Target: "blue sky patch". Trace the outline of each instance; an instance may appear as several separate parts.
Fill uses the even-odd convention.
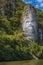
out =
[[[22,0],[26,3],[29,3],[33,5],[34,7],[39,9],[43,11],[43,0]]]

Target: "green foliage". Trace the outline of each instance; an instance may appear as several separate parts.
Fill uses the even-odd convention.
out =
[[[5,5],[6,7],[4,11],[6,12],[2,14],[4,14],[5,15],[0,14],[0,61],[7,61],[16,60],[20,60],[33,59],[33,55],[37,56],[39,58],[43,58],[43,48],[40,47],[42,46],[40,46],[36,43],[34,43],[32,39],[31,40],[30,38],[31,44],[27,42],[26,44],[26,41],[30,39],[25,39],[23,38],[22,33],[20,27],[20,23],[21,17],[23,10],[23,9],[25,5],[25,3],[20,0],[19,1],[17,0],[13,0],[16,2],[14,2],[16,6],[16,8],[15,9],[11,8],[10,9],[10,4],[8,1],[7,4],[3,2],[5,1],[1,0],[0,4],[1,2],[0,7]],[[37,17],[38,23],[41,28],[43,28],[43,22],[42,17],[43,19],[43,12],[37,10]],[[30,44],[30,45],[29,46],[29,44]]]
[[[34,55],[39,58],[41,56],[42,52],[41,46],[36,43],[32,42],[29,47],[30,52],[33,56]]]
[[[19,38],[17,39],[15,35],[9,35],[11,36],[7,35],[8,36],[1,35],[0,39],[1,37],[0,42],[0,61],[4,61],[2,60],[7,61],[11,60],[9,61],[14,60],[21,60],[32,59],[32,55],[28,52],[28,48],[26,47],[25,46],[24,41],[21,37]],[[15,37],[14,38],[14,36],[15,36]],[[20,39],[21,38],[21,41]]]
[[[36,8],[37,19],[39,27],[43,29],[43,12],[37,9]]]
[[[2,34],[4,32],[8,33],[8,34],[12,34],[13,32],[11,28],[10,21],[7,20],[7,18],[2,18],[0,17],[0,32]],[[4,31],[2,32],[2,31]]]

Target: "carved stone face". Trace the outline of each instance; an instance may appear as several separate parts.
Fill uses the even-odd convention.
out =
[[[22,29],[24,37],[29,38],[31,38],[36,41],[38,37],[37,34],[38,34],[37,29],[39,28],[37,28],[36,15],[34,8],[28,5],[28,6],[25,7],[24,10],[22,17],[22,22],[21,20],[22,25]]]
[[[32,37],[35,33],[34,25],[31,24],[33,23],[29,21],[25,21],[23,24],[23,31],[24,33],[22,34],[29,36],[31,36]]]

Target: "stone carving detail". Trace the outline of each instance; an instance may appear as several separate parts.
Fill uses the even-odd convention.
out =
[[[24,8],[21,19],[22,30],[23,32],[23,37],[30,38],[31,38],[35,41],[39,41],[37,42],[41,43],[42,46],[43,44],[42,45],[43,42],[43,30],[39,28],[38,27],[36,16],[36,11],[34,7],[33,7],[29,4],[27,4]]]
[[[22,22],[21,20],[22,25],[22,29],[24,37],[31,38],[36,41],[38,40],[38,28],[36,20],[36,15],[34,7],[33,7],[30,5],[26,5],[24,8],[24,10],[22,16]]]

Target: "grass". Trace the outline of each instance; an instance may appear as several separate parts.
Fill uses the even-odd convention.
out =
[[[20,61],[8,62],[0,62],[0,65],[43,65],[43,60],[28,60],[26,61]]]

